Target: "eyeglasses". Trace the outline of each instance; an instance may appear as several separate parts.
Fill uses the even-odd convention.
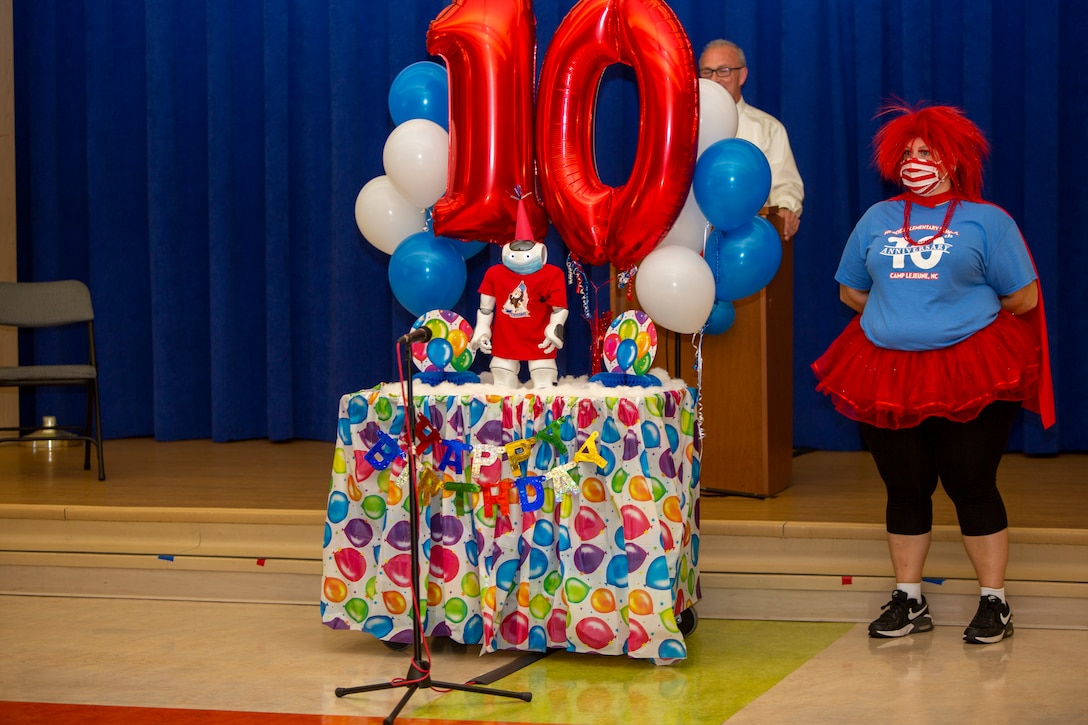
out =
[[[709,79],[713,77],[727,79],[731,77],[732,73],[745,67],[745,66],[732,67],[724,66],[720,66],[715,68],[699,68],[699,76],[702,78]]]

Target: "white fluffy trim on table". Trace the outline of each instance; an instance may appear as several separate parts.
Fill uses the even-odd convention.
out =
[[[589,381],[588,376],[565,376],[560,378],[557,385],[549,388],[532,389],[527,381],[517,388],[501,387],[493,384],[489,372],[481,373],[481,383],[427,385],[413,381],[413,392],[415,396],[486,396],[490,395],[513,396],[533,395],[594,398],[615,397],[637,398],[668,391],[685,390],[688,386],[682,379],[670,378],[666,369],[652,368],[649,374],[662,381],[660,386],[644,387],[625,386],[609,387],[599,383]],[[400,383],[387,383],[382,385],[381,395],[399,395]]]

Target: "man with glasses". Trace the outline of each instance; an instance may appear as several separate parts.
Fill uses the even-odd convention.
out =
[[[752,142],[764,152],[770,164],[772,179],[771,189],[767,202],[768,212],[781,218],[784,238],[791,239],[798,229],[804,195],[804,186],[793,156],[787,133],[782,123],[769,114],[746,103],[741,92],[749,74],[743,50],[733,42],[717,38],[706,45],[699,60],[699,74],[701,78],[712,80],[727,90],[737,104],[738,126],[736,137]]]

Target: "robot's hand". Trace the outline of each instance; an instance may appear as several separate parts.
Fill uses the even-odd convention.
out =
[[[563,308],[555,308],[552,312],[549,322],[544,332],[545,338],[538,346],[544,353],[549,354],[554,350],[562,348],[564,343],[564,324],[567,318],[568,310]]]
[[[468,345],[470,349],[482,351],[486,354],[491,354],[492,348],[492,335],[491,322],[495,311],[482,309],[478,310],[476,326],[472,337]]]
[[[486,333],[479,331],[475,333],[470,343],[470,347],[471,349],[480,351],[486,354],[491,354],[492,349],[491,338],[491,331],[487,329]]]

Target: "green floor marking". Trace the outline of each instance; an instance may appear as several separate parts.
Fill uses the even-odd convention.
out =
[[[670,666],[658,666],[646,661],[620,657],[558,652],[488,686],[499,689],[532,692],[532,701],[454,691],[405,714],[411,717],[476,721],[484,720],[555,725],[621,725],[625,723],[653,723],[657,725],[718,725],[812,658],[854,626],[849,623],[821,623],[713,620],[700,620],[695,631],[685,639],[689,657]],[[486,657],[482,657],[482,669],[486,669]]]

